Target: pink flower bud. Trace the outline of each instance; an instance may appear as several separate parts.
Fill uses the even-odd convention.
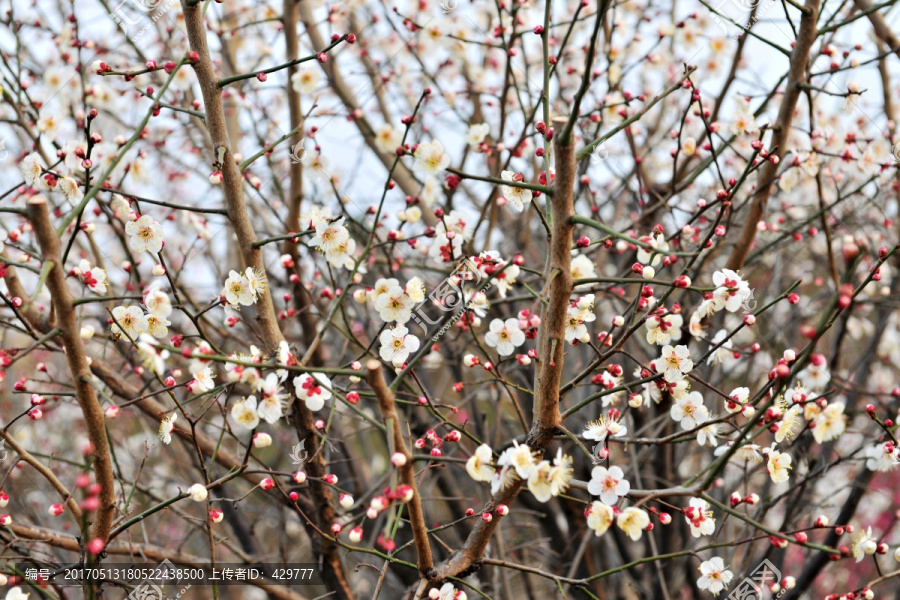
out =
[[[105,545],[102,539],[98,538],[94,538],[88,543],[86,547],[89,552],[94,555],[99,555],[104,549]]]

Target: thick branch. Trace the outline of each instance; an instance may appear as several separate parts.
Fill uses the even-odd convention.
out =
[[[261,249],[254,246],[256,238],[243,195],[241,175],[235,162],[226,130],[221,92],[218,87],[206,39],[206,29],[200,5],[181,0],[191,50],[197,53],[199,59],[194,65],[206,109],[206,121],[223,177],[223,186],[229,219],[233,227],[245,263],[259,273],[265,273]],[[315,530],[307,527],[314,549],[322,555],[324,566],[324,575],[338,600],[349,600],[353,598],[352,590],[345,574],[338,547],[331,541],[317,534]],[[331,489],[322,480],[326,472],[323,454],[315,451],[306,466],[311,476],[309,492],[316,507],[320,530],[329,527],[334,520]],[[270,291],[259,294],[257,305],[257,319],[263,341],[269,353],[274,354],[280,343],[285,340],[279,327],[275,308]],[[310,410],[294,397],[291,407],[291,419],[300,439],[315,439],[315,420]]]
[[[108,539],[115,508],[114,480],[105,423],[105,416],[90,381],[91,373],[79,333],[79,327],[72,296],[67,286],[65,272],[60,253],[60,240],[51,222],[46,197],[36,196],[28,201],[28,214],[41,250],[44,264],[53,263],[46,281],[57,317],[57,326],[60,330],[67,360],[78,402],[85,420],[89,440],[93,448],[94,470],[97,483],[101,486],[100,502],[91,531],[91,538],[99,538],[105,543]]]
[[[878,39],[885,43],[900,58],[900,40],[890,27],[886,22],[882,14],[878,12],[869,0],[854,0],[854,4],[861,13],[866,15],[869,20]]]
[[[573,287],[571,272],[571,251],[574,225],[571,219],[574,214],[574,192],[577,174],[573,144],[556,137],[555,142],[555,178],[551,200],[553,222],[550,243],[550,254],[545,273],[545,286],[541,296],[549,299],[541,315],[541,329],[534,395],[533,423],[526,442],[533,450],[542,454],[553,439],[561,422],[559,404],[565,340],[566,315]],[[476,568],[500,519],[494,518],[489,521],[479,520],[468,537],[463,547],[435,569],[435,580],[453,576],[463,576]],[[484,511],[492,512],[501,504],[510,504],[521,490],[523,482],[519,480],[492,497]],[[553,121],[554,128],[560,130],[565,124],[565,117]]]
[[[800,84],[804,82],[810,51],[817,36],[816,26],[820,0],[807,0],[805,6],[807,10],[801,18],[797,40],[791,55],[790,68],[784,94],[777,119],[774,125],[770,148],[780,156],[784,156],[796,105],[801,92]],[[756,236],[758,222],[762,219],[777,176],[778,164],[768,160],[759,173],[757,190],[737,243],[727,261],[727,268],[737,270],[742,267]]]

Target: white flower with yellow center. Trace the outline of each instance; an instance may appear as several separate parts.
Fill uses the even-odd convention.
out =
[[[517,212],[522,212],[527,205],[531,203],[533,196],[532,190],[516,186],[506,185],[501,185],[501,194]],[[502,171],[501,177],[504,181],[513,182],[522,182],[522,176],[512,171]]]
[[[598,501],[594,501],[587,509],[587,524],[590,529],[594,531],[596,536],[600,536],[608,530],[614,519],[614,512],[611,507]]]
[[[383,331],[380,336],[381,347],[379,353],[382,359],[390,362],[397,367],[401,367],[406,361],[411,353],[417,351],[420,345],[419,339],[414,335],[408,333],[408,328],[401,326]]]
[[[492,450],[487,444],[483,444],[478,447],[473,455],[466,461],[466,469],[471,478],[476,481],[489,482],[494,475],[494,469],[492,465]]]
[[[616,525],[634,541],[636,541],[640,539],[644,530],[650,523],[649,515],[643,510],[635,507],[630,507],[625,509],[616,516]]]
[[[378,311],[382,320],[388,323],[395,322],[402,324],[406,322],[410,319],[413,302],[402,287],[396,285],[378,296],[375,303],[375,307]]]
[[[211,391],[215,386],[215,375],[209,367],[205,367],[192,373],[193,378],[200,391]]]
[[[28,186],[42,189],[47,186],[41,177],[44,167],[38,154],[36,153],[31,153],[21,160],[19,168]]]
[[[146,316],[147,328],[147,332],[154,337],[159,338],[163,338],[167,336],[168,332],[168,327],[171,323],[164,317],[158,316],[151,313]]]
[[[520,478],[527,479],[534,468],[536,463],[534,453],[528,445],[524,444],[519,445],[517,441],[513,440],[513,446],[504,451],[498,460],[498,465],[511,467]]]
[[[709,419],[709,415],[708,410],[703,403],[703,396],[698,392],[694,391],[680,395],[670,409],[670,415],[672,419],[680,423],[681,427],[686,430],[690,430],[705,422]]]
[[[340,246],[349,239],[349,230],[342,224],[343,218],[333,222],[321,221],[315,227],[316,233],[312,240],[311,244],[327,254],[338,250]]]
[[[450,163],[450,159],[449,155],[445,153],[443,145],[437,140],[430,142],[419,143],[413,156],[415,157],[414,170],[419,173],[435,174],[439,173],[448,167]]]
[[[318,69],[312,68],[303,69],[295,73],[291,76],[291,84],[294,91],[301,94],[308,95],[312,94],[316,89],[321,79],[321,75]]]
[[[228,304],[234,307],[241,305],[248,306],[254,303],[255,298],[249,282],[246,277],[237,271],[231,270],[222,292]]]
[[[812,429],[813,435],[817,443],[821,443],[833,440],[841,436],[844,432],[846,428],[846,417],[843,403],[831,403],[813,420]]]
[[[687,346],[681,345],[673,347],[669,345],[665,345],[662,349],[662,370],[666,381],[672,383],[683,379],[685,375],[693,369],[693,363]]]
[[[702,562],[699,568],[701,575],[697,582],[698,588],[707,590],[712,594],[717,595],[722,591],[727,588],[733,578],[733,573],[725,568],[723,559],[719,557],[714,557],[707,561]]]
[[[155,254],[161,251],[163,243],[163,237],[160,224],[152,219],[149,215],[143,215],[138,220],[128,222],[125,227],[126,233],[130,236],[129,245],[136,252],[143,252],[148,251]]]
[[[110,328],[114,336],[125,335],[133,340],[148,329],[147,318],[139,307],[135,306],[128,307],[118,306],[113,309],[112,314],[114,321]]]
[[[791,469],[792,457],[786,453],[775,450],[775,443],[773,443],[771,448],[766,451],[767,455],[767,470],[773,482],[777,483],[787,481],[790,475],[789,470]]]
[[[403,136],[403,131],[395,128],[389,124],[383,124],[375,131],[375,142],[377,147],[382,153],[391,154],[402,144]]]
[[[245,399],[234,404],[232,408],[231,415],[236,423],[249,430],[253,430],[259,425],[259,419],[257,409],[257,400],[255,396],[250,396]]]
[[[485,336],[485,341],[490,347],[495,347],[501,356],[507,356],[513,353],[517,347],[521,346],[525,341],[526,337],[524,332],[519,329],[517,318],[511,318],[504,321],[500,319],[495,319],[491,322],[489,331]]]
[[[473,147],[476,147],[483,142],[485,138],[490,132],[490,126],[484,122],[479,124],[474,124],[470,125],[465,138],[466,143]]]

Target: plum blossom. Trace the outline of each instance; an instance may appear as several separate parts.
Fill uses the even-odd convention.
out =
[[[707,590],[713,594],[717,595],[728,587],[733,578],[733,573],[725,567],[723,559],[719,557],[714,557],[709,560],[702,562],[699,568],[701,575],[697,582],[698,588]]]
[[[414,304],[412,300],[406,293],[404,289],[398,285],[394,285],[389,289],[377,296],[374,307],[378,310],[380,318],[387,323],[395,322],[399,324],[405,323],[410,319],[412,310]]]
[[[873,536],[871,526],[865,529],[860,528],[854,538],[851,547],[851,553],[857,563],[861,562],[866,556],[870,556],[876,553],[878,545],[877,541]]]
[[[133,340],[148,329],[147,318],[138,306],[118,306],[113,309],[112,314],[114,321],[111,326],[111,330],[114,336],[124,335]]]
[[[515,440],[513,440],[513,446],[505,450],[501,455],[497,462],[498,466],[504,467],[508,467],[514,470],[515,474],[522,479],[527,479],[530,475],[536,464],[534,453],[528,445],[524,444],[520,444]]]
[[[107,289],[107,278],[105,270],[99,267],[92,267],[88,261],[83,259],[79,262],[79,266],[77,270],[83,284],[89,288],[92,292],[102,295],[106,293]]]
[[[126,233],[130,236],[129,241],[129,245],[134,251],[139,253],[147,251],[156,254],[162,249],[163,241],[163,236],[160,224],[148,215],[143,215],[136,220],[128,222],[125,227]]]
[[[753,292],[749,287],[749,284],[745,281],[735,272],[729,269],[724,269],[713,273],[713,283],[718,287],[713,293],[713,301],[717,311],[723,308],[729,312],[734,312],[738,311],[747,299],[751,297]]]
[[[255,396],[250,396],[235,403],[232,408],[231,415],[235,422],[246,429],[251,430],[255,429],[259,423],[259,418],[257,410],[257,400]]]
[[[654,236],[647,236],[641,237],[638,241],[652,249],[651,251],[643,246],[638,246],[637,251],[637,259],[641,264],[656,267],[660,264],[664,255],[669,251],[669,246],[663,234],[659,234]]]
[[[401,367],[407,360],[410,354],[418,349],[420,345],[420,341],[415,335],[409,334],[408,329],[402,326],[399,326],[383,331],[380,336],[381,347],[379,353],[383,360],[390,362],[397,367]]]
[[[598,501],[594,501],[589,506],[587,510],[587,525],[598,537],[604,534],[609,528],[614,520],[614,512],[611,507]]]
[[[693,363],[687,346],[681,345],[673,347],[669,344],[662,347],[662,371],[667,382],[673,383],[683,379],[685,375],[693,369]]]
[[[605,417],[601,416],[599,419],[589,422],[585,427],[584,438],[596,442],[603,442],[609,437],[620,437],[627,434],[627,428],[620,424],[618,420],[611,417]]]
[[[214,379],[215,375],[209,367],[204,367],[192,373],[193,379],[197,389],[201,391],[211,391],[215,386]]]
[[[304,95],[311,95],[316,89],[321,79],[321,75],[319,69],[313,68],[304,68],[295,73],[291,77],[291,84],[294,91]]]
[[[596,320],[596,316],[593,311],[595,295],[591,294],[587,294],[571,304],[567,309],[567,316],[565,334],[566,341],[573,344],[577,342],[587,343],[590,339],[590,335],[585,324]]]
[[[521,346],[526,341],[525,333],[519,329],[518,320],[514,318],[510,318],[504,321],[500,319],[494,319],[490,325],[490,330],[485,336],[485,341],[490,347],[495,347],[501,356],[507,356],[513,353],[517,347]]]
[[[626,496],[630,489],[630,483],[624,477],[624,473],[621,468],[617,466],[613,466],[608,469],[601,466],[597,466],[592,469],[591,475],[591,479],[588,483],[588,490],[592,495],[600,497],[601,502],[611,506],[617,504],[620,498]]]
[[[532,469],[527,482],[528,488],[539,502],[548,502],[551,498],[564,492],[572,475],[572,458],[563,454],[560,448],[557,455],[552,464],[546,460],[542,460]]]
[[[699,392],[694,391],[682,394],[676,398],[670,410],[670,415],[673,420],[680,423],[681,427],[686,430],[690,430],[705,422],[709,419],[709,415],[708,410],[703,403],[703,397]]]
[[[866,449],[866,468],[873,471],[880,471],[884,472],[892,470],[900,464],[900,446],[896,446],[891,442],[886,442],[881,444],[877,444]]]
[[[650,518],[647,512],[641,509],[634,507],[628,507],[619,513],[616,518],[616,525],[634,541],[638,541],[641,537],[644,530],[650,523]]]
[[[321,220],[315,226],[316,235],[312,238],[311,244],[327,255],[335,251],[350,238],[349,230],[343,225],[343,217],[335,221]]]
[[[501,185],[501,194],[517,212],[522,212],[525,208],[532,200],[533,194],[530,189],[515,186],[505,185]],[[504,181],[513,182],[522,182],[523,178],[521,174],[516,173],[512,171],[502,171],[501,177]]]
[[[648,343],[660,345],[660,346],[667,345],[672,341],[678,341],[682,338],[681,328],[683,324],[683,317],[679,314],[670,314],[660,315],[656,314],[649,316],[646,321],[645,325],[647,329],[646,338]]]
[[[767,470],[773,482],[777,483],[787,481],[790,475],[789,470],[791,469],[792,457],[786,453],[780,452],[775,449],[774,441],[771,447],[764,452],[767,456]]]
[[[473,455],[466,461],[466,469],[471,478],[476,481],[489,482],[494,474],[494,467],[492,466],[493,454],[492,449],[487,444],[483,444],[478,447]]]
[[[171,444],[171,434],[174,429],[174,423],[177,419],[177,413],[173,412],[161,420],[158,432],[159,439],[166,445]]]
[[[466,143],[473,147],[479,146],[490,132],[490,125],[483,123],[475,124],[470,125],[465,138]]]
[[[43,165],[41,157],[36,153],[31,153],[22,159],[19,165],[19,168],[28,186],[40,189],[46,188],[45,181],[41,178],[42,172],[47,168]]]
[[[332,393],[330,389],[332,384],[329,378],[321,373],[304,373],[292,379],[295,389],[298,398],[305,401],[307,408],[312,411],[318,411],[323,407],[326,401],[332,397]]]
[[[261,395],[262,398],[258,405],[257,410],[259,417],[271,424],[276,423],[283,415],[282,403],[289,397],[282,389],[280,376],[276,373],[269,373],[265,379],[260,379],[257,384],[257,390]]]
[[[704,535],[712,535],[715,530],[715,521],[713,517],[713,513],[708,502],[700,498],[692,498],[689,503],[689,506],[683,509],[684,515],[687,522],[690,527],[693,537],[698,538]]]
[[[435,174],[439,173],[448,167],[450,163],[450,159],[449,155],[445,153],[442,143],[436,140],[431,142],[425,142],[418,144],[414,154],[415,160],[413,170],[420,173]]]

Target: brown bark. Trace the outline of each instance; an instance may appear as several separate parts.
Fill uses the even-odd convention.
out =
[[[566,142],[558,135],[554,145],[556,173],[551,200],[553,222],[550,241],[550,254],[545,273],[545,287],[542,297],[548,298],[549,303],[542,312],[537,371],[534,389],[533,422],[526,442],[533,451],[543,453],[552,441],[561,421],[559,407],[561,378],[564,358],[566,315],[573,287],[570,264],[573,239],[574,192],[576,181],[576,166],[574,149],[571,141]],[[462,577],[478,568],[481,559],[500,518],[494,518],[489,521],[478,520],[462,548],[436,567],[434,580],[455,576]],[[524,482],[520,480],[494,495],[483,510],[491,513],[501,504],[509,505],[522,489]],[[561,130],[566,122],[564,118],[553,122],[554,129]]]
[[[243,194],[241,175],[237,168],[226,131],[223,105],[206,39],[207,33],[200,5],[181,0],[190,47],[200,59],[193,65],[200,85],[206,112],[206,121],[223,177],[223,187],[228,214],[246,265],[261,273],[265,273],[261,249],[253,247],[256,239]],[[350,600],[354,596],[343,566],[338,546],[305,523],[315,551],[322,556],[324,578],[337,600]],[[334,521],[335,515],[331,489],[321,479],[327,472],[322,452],[314,452],[306,464],[310,477],[309,494],[315,506],[319,530],[327,530]],[[257,302],[257,321],[267,351],[272,355],[284,339],[278,324],[277,316],[270,292],[260,293]],[[315,419],[304,403],[294,398],[291,406],[290,419],[296,430],[299,439],[316,439]]]
[[[804,6],[805,11],[800,20],[798,38],[791,54],[790,68],[784,93],[773,131],[770,147],[778,156],[783,157],[787,149],[787,141],[789,136],[794,113],[801,91],[800,84],[804,82],[811,48],[817,36],[817,22],[820,0],[807,0]],[[778,165],[768,160],[760,171],[755,196],[751,201],[749,213],[746,218],[738,241],[727,261],[726,267],[733,270],[738,270],[742,267],[756,236],[758,222],[763,218],[768,200],[776,180]]]
[[[868,13],[867,17],[871,24],[877,38],[889,46],[890,49],[900,58],[900,40],[887,23],[881,13],[872,10],[872,4],[870,0],[854,0],[854,4],[859,12]]]
[[[66,277],[60,250],[60,239],[51,223],[46,197],[34,196],[28,202],[28,215],[42,253],[42,260],[45,266],[49,262],[53,263],[46,280],[57,319],[56,327],[60,330],[67,361],[78,403],[84,417],[89,441],[93,448],[93,465],[96,481],[101,487],[100,505],[95,514],[90,533],[91,539],[100,538],[105,544],[108,540],[115,509],[115,496],[113,471],[105,425],[105,416],[91,382],[91,373],[81,339],[73,298],[66,284]]]

